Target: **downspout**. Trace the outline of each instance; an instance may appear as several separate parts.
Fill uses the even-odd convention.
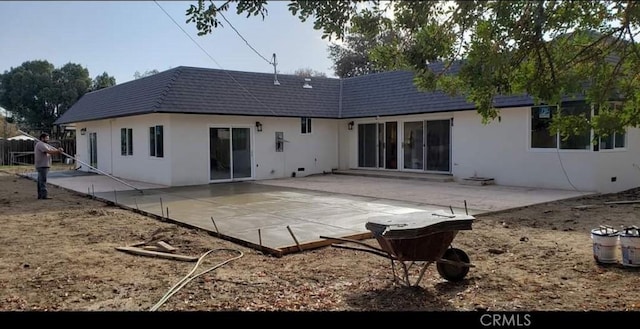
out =
[[[110,124],[110,166],[110,174],[112,174],[112,176],[114,172],[113,163],[113,153],[114,149],[113,144],[113,126],[112,128],[113,119],[111,119],[109,120]]]
[[[338,121],[337,126],[338,124],[337,131],[338,136],[337,141],[338,144],[337,149],[337,162],[338,160],[337,166],[339,170],[341,167],[341,140],[342,112],[342,108],[343,86],[343,80],[344,79],[340,78],[339,93],[339,102],[338,107],[339,105]]]

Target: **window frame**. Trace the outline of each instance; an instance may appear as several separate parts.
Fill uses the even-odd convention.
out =
[[[301,117],[301,134],[311,134],[312,132],[312,122],[311,117]]]
[[[597,145],[594,145],[594,151],[608,152],[617,151],[622,151],[626,150],[626,146],[628,141],[627,138],[627,130],[626,128],[624,134],[619,134],[617,132],[613,132],[610,136],[604,138],[610,138],[612,146],[611,148],[603,148],[602,146],[603,140],[602,142],[603,137],[598,136],[598,141]],[[615,108],[622,106],[622,103],[614,101],[610,103]],[[622,141],[622,146],[617,146],[618,137],[620,137],[622,135],[623,140]],[[595,114],[596,109],[593,113]]]
[[[120,136],[121,140],[121,156],[133,156],[133,139],[132,128],[121,128],[121,132]]]
[[[149,156],[157,158],[164,158],[164,132],[163,125],[156,125],[149,128]]]
[[[542,118],[550,120],[546,124],[545,131],[548,133],[550,123],[554,115],[557,115],[557,106],[543,105],[538,106],[531,106],[529,112],[528,121],[529,119],[529,150],[555,150],[559,149],[559,142],[558,133],[555,134],[555,138],[553,140],[554,145],[550,147],[545,147],[533,146],[534,140],[533,136],[534,130],[534,126],[533,122],[534,118],[534,114],[533,111],[537,109],[545,108],[545,107],[549,109],[549,118]],[[549,133],[550,140],[552,136]]]
[[[528,117],[528,125],[529,129],[528,136],[528,150],[534,152],[590,152],[597,151],[599,146],[594,144],[593,141],[596,137],[592,128],[589,132],[589,141],[585,148],[563,148],[560,132],[555,134],[555,147],[534,147],[532,135],[533,133],[533,109],[547,106],[555,108],[555,112],[552,111],[551,120],[556,112],[557,114],[557,106],[546,105],[530,106],[529,108]],[[588,118],[591,120],[596,113],[593,106],[589,105],[584,101],[572,101],[568,102],[564,102],[562,105],[567,107],[576,104],[583,103],[584,105],[589,107]],[[625,146],[627,141],[625,135]],[[599,138],[597,142],[600,142]]]

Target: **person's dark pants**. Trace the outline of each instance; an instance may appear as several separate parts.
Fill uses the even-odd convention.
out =
[[[49,169],[49,167],[40,167],[36,168],[38,175],[37,179],[37,183],[38,199],[44,199],[48,197],[47,184],[46,186],[47,181],[47,177]]]

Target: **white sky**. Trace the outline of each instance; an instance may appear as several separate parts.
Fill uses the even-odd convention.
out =
[[[88,69],[91,79],[105,72],[115,77],[118,84],[132,80],[136,71],[143,73],[149,70],[163,71],[178,66],[190,66],[267,73],[273,72],[273,67],[249,48],[243,40],[223,21],[224,27],[214,30],[213,34],[199,37],[194,24],[186,24],[186,10],[196,1],[162,1],[158,2],[206,52],[201,49],[152,1],[0,1],[0,74],[31,60],[47,60],[58,68],[69,62],[79,64]],[[288,1],[268,1],[269,14],[264,21],[258,16],[249,18],[235,14],[234,6],[224,15],[248,42],[264,57],[270,60],[276,52],[279,73],[290,74],[298,69],[307,68],[325,73],[330,77],[334,77],[331,61],[328,57],[328,41],[321,39],[321,31],[314,30],[312,21],[301,22],[287,11]]]

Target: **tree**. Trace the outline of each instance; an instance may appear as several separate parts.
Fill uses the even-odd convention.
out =
[[[102,89],[116,85],[116,81],[115,77],[111,76],[109,76],[107,72],[103,72],[103,74],[96,76],[93,81],[91,90],[92,89],[93,91],[97,90]]]
[[[558,115],[553,117],[552,129],[565,137],[593,128],[596,134],[603,136],[630,126],[640,126],[640,58],[640,49],[637,43],[640,21],[640,3],[632,1],[517,1],[503,0],[481,1],[290,1],[287,8],[303,22],[313,16],[314,28],[323,30],[323,38],[343,38],[348,26],[358,26],[366,31],[372,24],[362,24],[352,18],[365,13],[381,22],[390,11],[394,17],[391,23],[401,42],[376,47],[374,59],[390,68],[408,68],[415,72],[415,85],[422,90],[443,90],[453,95],[460,94],[475,104],[485,123],[498,116],[498,110],[494,108],[493,100],[496,95],[527,94],[533,96],[534,102],[560,106]],[[218,6],[210,1],[200,0],[186,10],[187,23],[195,23],[200,35],[211,33],[219,24],[216,13],[229,10],[231,2],[236,4],[236,13],[251,16],[267,16],[267,1],[227,1]],[[598,109],[598,113],[592,117],[570,115],[562,111],[562,96],[574,97],[582,94],[590,104]],[[620,100],[621,106],[613,107],[609,102],[613,99]],[[438,62],[444,65],[436,65],[429,65]]]
[[[134,79],[137,79],[153,75],[159,73],[159,71],[155,69],[154,69],[150,71],[148,70],[141,74],[139,71],[136,71],[134,74]]]
[[[387,45],[397,43],[398,41],[396,33],[392,30],[391,24],[391,20],[385,19],[378,20],[367,13],[354,17],[354,20],[359,20],[359,24],[355,24],[348,29],[348,33],[344,36],[342,44],[334,43],[328,47],[329,53],[329,57],[334,63],[334,71],[335,75],[341,78],[351,77],[381,72],[388,70],[388,63],[381,61],[377,61],[374,54],[377,47],[382,44]]]
[[[54,68],[52,64],[44,60],[25,61],[21,66],[11,69],[0,76],[0,105],[13,114],[17,124],[30,126],[30,130],[52,132],[53,122],[89,90],[91,83],[88,70],[79,64],[69,63],[58,69]]]
[[[316,71],[310,68],[302,68],[295,70],[293,74],[297,76],[306,77],[326,77],[326,75],[324,72]]]

